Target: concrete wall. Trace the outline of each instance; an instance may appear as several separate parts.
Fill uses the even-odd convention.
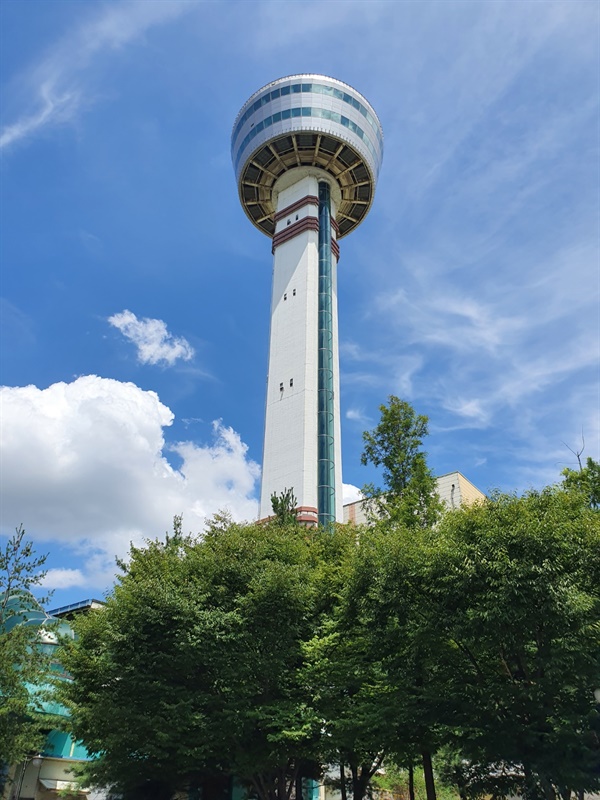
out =
[[[440,476],[436,480],[437,490],[440,498],[448,509],[457,508],[464,504],[468,505],[485,499],[485,495],[459,472],[453,472]],[[368,523],[368,516],[364,501],[360,500],[343,506],[344,522],[351,522],[358,525]]]

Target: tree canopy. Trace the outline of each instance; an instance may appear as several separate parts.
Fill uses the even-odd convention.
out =
[[[567,467],[563,472],[563,476],[565,488],[571,491],[579,491],[592,508],[596,510],[600,509],[600,464],[596,462],[590,457],[587,457],[584,467],[581,463],[578,471]]]
[[[422,450],[423,439],[428,435],[428,418],[423,415],[418,415],[409,403],[391,394],[387,404],[379,407],[381,418],[374,430],[363,433],[364,449],[360,460],[363,465],[371,464],[382,469],[383,487],[375,487],[372,483],[363,487],[363,494],[373,509],[376,517],[388,518],[409,528],[430,526],[438,519],[442,509],[436,490],[436,480],[427,464],[426,452]]]
[[[495,493],[481,503],[442,513],[422,446],[428,421],[392,395],[377,427],[365,436],[364,460],[383,468],[384,486],[369,493],[379,506],[374,525],[306,529],[295,520],[293,490],[274,498],[275,515],[267,524],[236,525],[225,514],[215,517],[201,537],[184,536],[177,518],[173,536],[133,549],[105,609],[75,620],[77,639],[63,643],[63,663],[74,679],[59,689],[71,711],[73,732],[97,758],[90,766],[90,779],[118,790],[125,799],[170,800],[178,789],[201,790],[207,800],[222,796],[223,776],[234,776],[246,791],[262,800],[299,799],[303,778],[316,775],[320,765],[337,781],[344,799],[362,800],[369,792],[375,772],[386,760],[410,771],[422,765],[428,800],[436,799],[435,774],[454,783],[462,798],[503,797],[519,792],[531,800],[568,800],[571,793],[600,788],[600,721],[594,691],[600,688],[600,518],[594,498],[598,470],[594,461],[577,473],[566,473],[562,484],[519,496]]]
[[[410,753],[411,741],[416,752],[452,752],[463,771],[462,794],[521,793],[553,799],[558,791],[592,789],[600,784],[600,747],[594,691],[600,684],[600,531],[598,514],[582,502],[581,494],[557,486],[538,492],[530,492],[521,497],[497,494],[482,503],[447,513],[435,528],[418,532],[380,525],[361,538],[363,553],[348,585],[346,622],[365,642],[372,659],[386,676],[388,696],[398,728],[398,757]]]
[[[27,612],[41,612],[41,608],[30,593],[31,589],[41,583],[45,574],[42,569],[47,556],[37,556],[31,542],[27,541],[24,527],[20,525],[0,553],[0,765],[20,762],[30,753],[39,749],[44,739],[40,714],[39,693],[34,690],[45,682],[49,661],[40,648],[40,624],[28,624]],[[0,773],[0,790],[2,787],[2,773]]]
[[[75,680],[61,689],[71,710],[73,731],[99,759],[91,765],[91,779],[117,787],[127,797],[171,797],[184,779],[189,787],[222,773],[233,774],[263,800],[286,800],[303,767],[315,757],[320,727],[300,678],[303,661],[302,643],[311,636],[317,603],[312,574],[317,551],[309,531],[276,523],[260,527],[218,523],[199,541],[175,535],[167,544],[151,542],[144,548],[132,548],[131,557],[104,611],[75,620],[78,641],[65,643],[63,662]]]

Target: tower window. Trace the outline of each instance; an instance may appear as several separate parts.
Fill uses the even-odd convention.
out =
[[[296,290],[294,287],[293,292],[293,296],[296,296]]]
[[[296,222],[299,218],[298,214],[296,214],[295,218]]]
[[[290,380],[290,387],[293,387],[293,384],[294,382],[292,377]]]
[[[284,293],[284,294],[283,298],[285,302],[287,299],[287,293]]]
[[[282,381],[280,384],[280,391],[283,391],[284,387],[284,385]]]
[[[287,226],[289,226],[291,222],[291,221],[288,217],[287,222]]]

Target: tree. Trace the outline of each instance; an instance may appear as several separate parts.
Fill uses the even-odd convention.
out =
[[[37,556],[31,543],[25,539],[25,530],[21,524],[0,553],[0,765],[20,762],[29,754],[39,749],[44,740],[39,713],[39,698],[34,689],[45,682],[49,663],[44,654],[38,650],[33,658],[31,653],[39,647],[41,631],[38,624],[27,624],[28,612],[41,612],[39,604],[30,593],[31,588],[40,584],[46,573],[41,571],[47,556]]]
[[[278,495],[274,492],[271,496],[271,501],[273,513],[280,524],[285,525],[295,524],[297,520],[297,500],[292,489],[286,489]]]
[[[179,788],[203,787],[206,795],[221,775],[234,775],[263,800],[287,800],[317,749],[320,727],[300,678],[303,661],[302,642],[310,636],[314,619],[315,594],[312,577],[316,561],[315,532],[275,523],[260,526],[229,524],[221,518],[209,526],[202,541],[176,535],[166,543],[152,542],[134,549],[104,610],[73,621],[79,638],[64,643],[62,660],[74,680],[61,691],[70,709],[72,730],[97,759],[90,767],[90,779],[97,784],[114,786],[126,798],[170,799]]]
[[[462,793],[473,795],[511,792],[554,800],[558,794],[568,797],[571,791],[591,790],[600,785],[600,745],[594,689],[600,685],[600,520],[577,493],[552,486],[540,492],[530,492],[521,497],[497,494],[481,505],[463,508],[445,515],[435,533],[435,543],[430,556],[428,604],[430,612],[428,621],[435,638],[452,644],[456,652],[456,680],[439,686],[449,702],[446,728],[450,735],[447,741],[469,767],[463,770]]]
[[[596,510],[600,509],[600,464],[588,456],[584,467],[579,459],[579,470],[575,470],[568,468],[562,471],[563,479],[563,483],[566,490],[571,491],[577,491],[581,493],[592,508]],[[578,453],[578,460],[581,453]]]
[[[364,449],[360,460],[363,465],[372,464],[383,469],[384,488],[379,488],[369,484],[363,488],[364,496],[369,499],[377,517],[389,518],[410,528],[431,526],[439,517],[442,506],[436,491],[436,481],[427,464],[426,454],[421,448],[424,437],[428,435],[428,417],[417,414],[409,403],[392,395],[388,399],[388,405],[380,405],[381,420],[374,430],[363,433]]]
[[[454,773],[462,796],[518,794],[555,800],[557,794],[594,789],[600,782],[600,737],[594,690],[600,683],[600,526],[597,513],[588,507],[581,493],[552,487],[520,497],[495,495],[484,503],[447,513],[433,529],[407,529],[385,520],[361,536],[355,566],[347,580],[345,626],[363,641],[366,657],[385,679],[383,685],[397,738],[396,762],[401,766],[422,753],[428,797],[433,797],[431,759],[445,749],[448,774]]]
[[[364,487],[363,492],[372,510],[374,518],[387,520],[394,525],[413,531],[426,529],[434,525],[439,518],[443,507],[436,490],[436,480],[427,464],[426,453],[421,449],[424,437],[428,435],[428,418],[423,415],[418,415],[409,403],[392,395],[388,399],[388,405],[380,405],[381,420],[374,430],[363,434],[364,446],[361,462],[383,468],[384,488],[376,488],[372,484]],[[421,741],[420,757],[423,763],[428,799],[435,800],[435,792],[428,740],[432,729],[427,725],[417,725],[420,731],[414,739]],[[413,674],[409,681],[423,682],[423,654],[415,651],[405,664],[412,664]]]
[[[439,689],[450,681],[456,670],[456,659],[452,647],[437,635],[431,621],[432,610],[429,597],[429,565],[433,532],[426,529],[404,527],[387,518],[361,535],[352,572],[348,575],[343,600],[343,626],[362,642],[366,661],[379,676],[380,695],[386,706],[381,718],[380,742],[386,742],[386,753],[398,766],[407,768],[410,773],[417,764],[422,764],[428,800],[436,800],[432,756],[442,743],[442,717],[447,698]]]
[[[322,610],[313,638],[306,644],[306,666],[304,670],[306,690],[313,698],[315,708],[322,722],[323,734],[321,756],[322,762],[336,767],[336,771],[328,770],[327,782],[340,789],[343,800],[351,793],[353,800],[361,800],[369,791],[372,778],[381,765],[390,740],[389,707],[385,686],[378,665],[365,650],[364,643],[350,619],[346,618],[344,597],[348,580],[360,555],[360,542],[365,531],[354,526],[337,526],[328,530],[326,541],[330,546],[323,559],[328,571],[321,573],[318,588],[323,597]]]

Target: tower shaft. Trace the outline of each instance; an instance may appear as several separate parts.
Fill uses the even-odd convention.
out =
[[[276,196],[271,322],[260,515],[264,519],[272,514],[271,495],[292,488],[297,499],[300,520],[325,524],[342,519],[341,466],[339,391],[339,354],[337,328],[337,255],[339,251],[336,239],[335,202],[331,198],[330,177],[302,167],[287,174]]]

